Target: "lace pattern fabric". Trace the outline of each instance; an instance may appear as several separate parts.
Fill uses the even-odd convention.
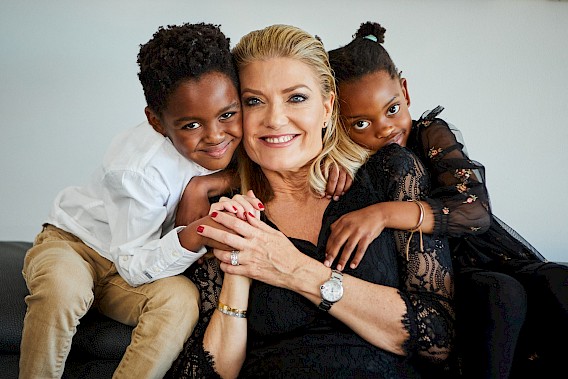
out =
[[[447,241],[424,234],[424,252],[420,251],[419,235],[414,235],[410,242],[410,252],[407,260],[405,248],[409,232],[386,230],[370,245],[358,269],[345,268],[345,273],[375,283],[396,287],[407,307],[405,314],[401,316],[402,326],[408,333],[409,337],[403,346],[409,356],[398,356],[371,345],[329,314],[321,311],[299,294],[253,281],[249,303],[249,341],[245,363],[241,371],[241,377],[289,377],[320,377],[324,376],[349,377],[349,372],[380,378],[420,378],[413,362],[418,356],[434,362],[452,349],[454,328],[452,267]],[[375,154],[359,171],[351,190],[337,202],[331,202],[323,217],[322,228],[317,246],[305,241],[290,239],[300,251],[320,261],[324,259],[326,242],[330,232],[329,226],[342,215],[380,201],[415,199],[422,199],[429,188],[429,178],[419,159],[406,149],[392,144]],[[202,337],[215,306],[222,280],[218,265],[210,260],[203,266],[193,271],[190,276],[202,291],[203,306],[201,320],[170,371],[170,377],[183,378],[197,378],[216,377],[213,359],[203,350]]]

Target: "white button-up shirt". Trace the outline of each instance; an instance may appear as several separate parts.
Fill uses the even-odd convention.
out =
[[[68,187],[58,194],[46,221],[75,235],[104,257],[114,262],[120,275],[132,286],[136,286],[181,273],[205,253],[205,247],[196,252],[189,251],[181,246],[177,235],[184,227],[173,228],[177,206],[185,188],[192,177],[206,175],[212,172],[183,157],[175,148],[169,139],[156,132],[149,123],[145,122],[118,135],[112,142],[104,157],[103,164],[95,171],[87,185],[80,187]]]

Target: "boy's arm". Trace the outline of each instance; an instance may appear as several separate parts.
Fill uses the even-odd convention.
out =
[[[224,170],[208,175],[195,177],[190,180],[185,189],[177,208],[176,215],[175,226],[188,225],[194,221],[208,215],[210,207],[209,198],[231,192],[231,190],[237,188],[239,184],[239,178],[236,172],[232,170]]]

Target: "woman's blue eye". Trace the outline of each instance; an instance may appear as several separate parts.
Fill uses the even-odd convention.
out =
[[[261,102],[258,98],[253,97],[245,99],[244,104],[248,106],[252,106],[259,105]]]
[[[299,94],[297,94],[292,96],[291,95],[290,101],[295,103],[304,102],[306,99],[307,101],[307,96]]]
[[[395,104],[388,108],[387,115],[393,115],[398,113],[400,109],[400,105],[399,104]]]
[[[365,129],[370,126],[370,122],[369,121],[361,120],[356,122],[351,126],[354,128],[358,130],[362,130]]]

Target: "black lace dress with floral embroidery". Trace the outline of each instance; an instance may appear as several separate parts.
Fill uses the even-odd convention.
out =
[[[423,235],[423,251],[420,251],[419,235],[412,236],[407,253],[406,246],[409,232],[386,229],[369,247],[360,265],[355,269],[345,268],[344,273],[372,282],[398,288],[407,309],[402,321],[410,336],[403,346],[408,356],[395,355],[370,344],[328,313],[321,311],[304,297],[294,292],[255,281],[251,288],[248,311],[248,336],[247,355],[239,377],[279,378],[420,378],[417,366],[424,361],[437,361],[440,354],[448,353],[452,349],[454,333],[454,313],[452,303],[453,277],[450,253],[446,240]],[[326,243],[330,233],[330,225],[342,215],[381,201],[394,200],[422,199],[429,189],[429,177],[417,157],[408,150],[393,144],[376,153],[359,171],[351,189],[338,202],[331,202],[325,212],[317,246],[306,241],[290,239],[299,250],[323,263]],[[215,309],[222,284],[222,276],[216,260],[211,259],[188,274],[200,289],[203,307],[200,321],[167,376],[178,378],[203,378],[218,377],[213,368],[213,358],[203,349],[202,338],[208,322]],[[265,219],[268,224],[277,227]]]
[[[427,201],[434,211],[435,223],[433,234],[448,236],[454,262],[463,267],[495,268],[501,262],[511,259],[545,261],[544,257],[521,236],[491,212],[490,201],[485,182],[485,170],[483,165],[469,158],[464,145],[459,141],[461,134],[454,126],[437,117],[444,107],[438,106],[434,110],[425,112],[419,120],[413,122],[412,130],[406,146],[418,155],[429,171],[432,182],[431,194]]]

